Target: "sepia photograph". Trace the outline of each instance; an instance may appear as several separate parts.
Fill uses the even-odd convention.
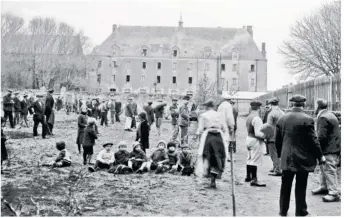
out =
[[[34,217],[88,217],[143,216],[147,217],[218,216],[224,217],[341,216],[341,0],[291,0],[287,1],[265,0],[104,0],[100,1],[92,0],[2,0],[1,6],[1,216]]]

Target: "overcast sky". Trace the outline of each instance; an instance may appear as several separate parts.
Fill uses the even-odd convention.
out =
[[[280,88],[281,86],[295,81],[282,64],[282,57],[278,52],[278,48],[284,40],[288,38],[290,26],[303,16],[315,10],[325,2],[330,0],[221,0],[205,0],[201,1],[191,0],[148,0],[96,1],[92,1],[2,1],[1,7],[1,12],[11,12],[24,18],[26,22],[34,16],[47,16],[56,18],[59,21],[63,21],[85,32],[85,35],[89,36],[95,45],[100,44],[111,34],[112,28],[112,24],[124,25],[177,26],[180,14],[182,15],[185,27],[223,27],[240,28],[245,25],[253,25],[253,38],[261,50],[261,42],[266,42],[268,65],[268,90],[274,90]]]

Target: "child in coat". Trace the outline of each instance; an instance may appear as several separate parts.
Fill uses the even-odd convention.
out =
[[[114,172],[114,174],[124,174],[132,172],[132,169],[128,167],[128,163],[130,155],[130,154],[127,150],[127,144],[125,141],[121,141],[119,144],[119,152],[118,150],[115,154],[115,162],[114,166],[110,169],[110,173]]]
[[[103,145],[104,149],[98,154],[96,162],[94,167],[90,167],[88,168],[90,172],[94,172],[99,170],[102,169],[108,169],[108,170],[113,166],[115,159],[114,154],[111,150],[113,143],[107,143]]]
[[[138,116],[139,117],[140,123],[137,129],[136,141],[140,142],[143,152],[146,153],[146,149],[149,149],[149,139],[150,127],[147,120],[147,116],[145,112],[141,112]]]
[[[162,140],[158,142],[157,147],[158,147],[157,150],[154,151],[150,157],[150,161],[147,164],[148,169],[151,170],[155,170],[155,173],[158,174],[163,172],[167,170],[168,168],[169,158],[166,151],[165,152],[166,145],[165,141]]]
[[[84,150],[83,157],[84,164],[85,166],[88,162],[89,165],[93,154],[93,147],[95,144],[95,140],[98,138],[94,127],[96,122],[95,118],[91,118],[90,116],[87,121],[87,126],[85,129],[83,139],[83,152]]]
[[[65,142],[63,141],[61,141],[56,143],[56,147],[60,152],[58,156],[55,160],[53,164],[53,167],[67,167],[71,166],[71,156],[69,152],[67,151]]]
[[[145,153],[141,148],[141,144],[138,142],[134,142],[133,145],[133,150],[130,154],[130,160],[129,158],[128,166],[134,171],[136,171],[136,173],[143,173],[144,170],[148,170],[147,165],[147,158]]]
[[[191,152],[190,151],[190,147],[187,145],[185,144],[181,146],[182,152],[180,152],[178,160],[178,171],[181,171],[182,175],[186,175],[189,176],[194,173],[194,168],[195,160]]]
[[[169,156],[168,168],[170,171],[172,173],[178,170],[178,166],[177,162],[178,164],[179,155],[177,151],[176,150],[176,145],[175,143],[171,141],[172,142],[168,142],[167,147],[168,151],[167,152],[168,158]]]

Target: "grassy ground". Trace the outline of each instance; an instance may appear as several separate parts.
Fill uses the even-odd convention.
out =
[[[21,129],[14,132],[5,128],[6,133],[12,136],[12,143],[6,146],[11,151],[10,158],[11,164],[8,174],[2,176],[1,184],[2,196],[15,208],[21,204],[21,216],[45,215],[54,216],[72,216],[76,215],[89,216],[232,216],[232,204],[230,176],[230,165],[228,164],[222,179],[218,184],[218,190],[211,190],[203,188],[210,183],[207,179],[166,174],[162,175],[149,174],[137,175],[111,175],[103,171],[90,174],[82,164],[82,157],[77,154],[76,138],[77,116],[72,114],[68,116],[61,112],[56,115],[55,131],[55,138],[44,140],[40,139],[34,140],[31,136],[32,129]],[[243,181],[245,176],[245,162],[246,158],[245,141],[246,134],[243,117],[238,119],[237,150],[235,166],[235,174],[236,210],[237,216],[277,216],[278,212],[280,181],[280,177],[272,177],[267,175],[269,170],[272,166],[271,159],[265,155],[263,165],[258,170],[259,179],[268,185],[264,188],[252,187]],[[323,203],[320,196],[311,196],[310,191],[318,186],[318,168],[315,173],[310,175],[307,193],[307,200],[309,211],[313,216],[340,216],[341,203]],[[53,159],[58,153],[55,147],[55,141],[64,140],[67,144],[67,148],[73,155],[73,167],[62,169],[52,169],[39,166],[37,161]],[[102,144],[106,142],[113,142],[117,144],[120,140],[125,140],[131,144],[136,133],[123,132],[123,124],[117,123],[106,128],[100,127],[101,135],[94,150],[97,154],[102,148]],[[155,146],[160,139],[168,140],[170,132],[170,123],[163,123],[162,136],[156,137],[154,127],[151,133],[151,148],[155,148]],[[294,215],[295,207],[294,194],[292,193],[289,215]],[[12,212],[2,204],[2,216],[12,216]],[[118,150],[115,145],[114,150]]]

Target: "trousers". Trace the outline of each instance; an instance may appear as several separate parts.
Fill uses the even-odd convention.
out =
[[[114,117],[116,113],[115,111],[110,111],[111,123],[114,124],[114,120],[115,122]],[[117,120],[116,121],[117,123]]]
[[[337,166],[338,154],[326,154],[328,155],[324,155],[326,159],[326,161],[324,165],[323,164],[323,169],[320,174],[320,184],[322,189],[328,190],[329,194],[332,195],[337,195],[340,193],[338,189],[337,176]]]
[[[188,126],[180,126],[181,134],[181,144],[188,144]]]
[[[277,149],[274,142],[268,142],[267,144],[270,156],[273,163],[273,170],[277,173],[281,173],[281,169],[280,158],[278,158],[277,151]]]
[[[103,112],[101,112],[101,126],[103,126],[104,122],[107,127],[108,123],[107,116],[107,111]]]
[[[15,127],[13,115],[12,111],[4,111],[4,115],[5,123],[7,122],[7,118],[9,118],[11,128],[14,128]]]
[[[171,141],[177,141],[177,139],[179,132],[179,126],[175,124],[173,125],[172,126],[172,134]]]

